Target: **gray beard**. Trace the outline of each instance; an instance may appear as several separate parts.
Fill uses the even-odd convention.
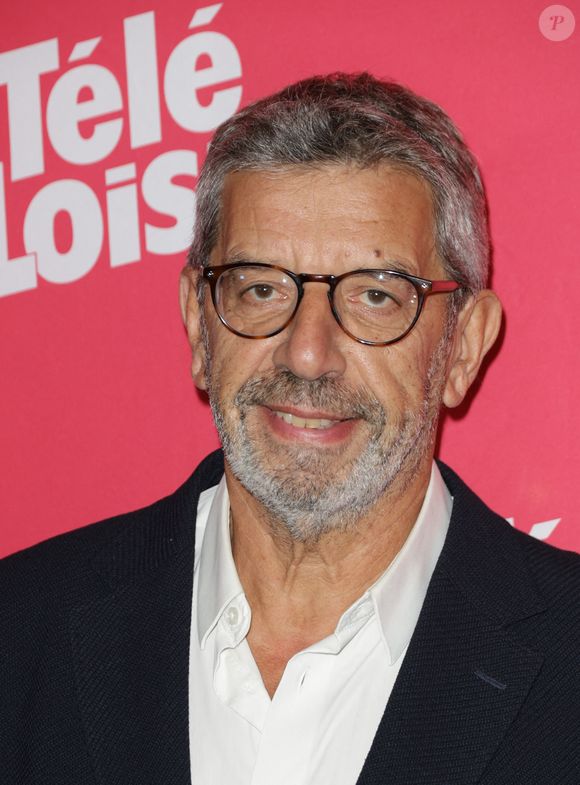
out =
[[[444,381],[444,369],[448,343],[445,335],[431,361],[424,385],[422,405],[415,411],[407,409],[398,423],[391,423],[382,404],[365,389],[354,389],[336,380],[325,377],[312,381],[301,379],[284,369],[248,380],[239,390],[233,402],[240,419],[236,422],[225,413],[217,394],[218,385],[208,373],[208,392],[215,422],[231,471],[246,490],[262,505],[275,529],[281,524],[292,539],[299,542],[315,541],[328,532],[352,528],[361,515],[395,487],[401,493],[416,474],[417,469],[431,448],[437,424]],[[341,469],[340,450],[289,444],[284,445],[268,443],[266,434],[248,422],[248,414],[254,406],[299,405],[334,414],[343,419],[350,417],[361,419],[369,430],[369,437],[363,449],[355,459]]]

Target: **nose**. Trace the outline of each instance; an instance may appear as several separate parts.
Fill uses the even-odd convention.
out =
[[[327,295],[327,286],[319,283],[305,283],[304,288],[304,295],[297,312],[289,326],[280,335],[281,340],[274,353],[273,359],[276,368],[288,370],[298,377],[312,381],[324,376],[337,377],[342,375],[346,368],[346,359],[341,349],[345,335],[333,316]]]

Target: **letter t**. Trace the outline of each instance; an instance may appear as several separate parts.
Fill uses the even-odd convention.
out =
[[[40,92],[40,75],[56,70],[59,66],[58,42],[56,38],[27,46],[0,54],[0,85],[7,84],[8,114],[10,141],[10,158],[11,180],[15,181],[43,173],[44,167],[42,120]]]

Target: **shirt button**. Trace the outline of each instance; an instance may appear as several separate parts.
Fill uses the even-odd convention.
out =
[[[235,607],[230,607],[226,612],[226,620],[230,626],[234,626],[238,623],[239,615],[238,609]]]

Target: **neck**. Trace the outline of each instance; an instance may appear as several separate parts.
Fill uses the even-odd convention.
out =
[[[416,521],[429,484],[432,456],[428,455],[417,468],[411,481],[401,482],[399,488],[393,488],[356,520],[356,525],[331,531],[314,540],[297,541],[290,536],[282,521],[273,519],[267,509],[245,490],[233,475],[226,462],[226,477],[232,513],[232,551],[239,577],[252,611],[252,625],[248,639],[259,667],[258,649],[279,652],[284,665],[293,654],[332,633],[344,611],[364,593],[383,573],[398,553]]]

